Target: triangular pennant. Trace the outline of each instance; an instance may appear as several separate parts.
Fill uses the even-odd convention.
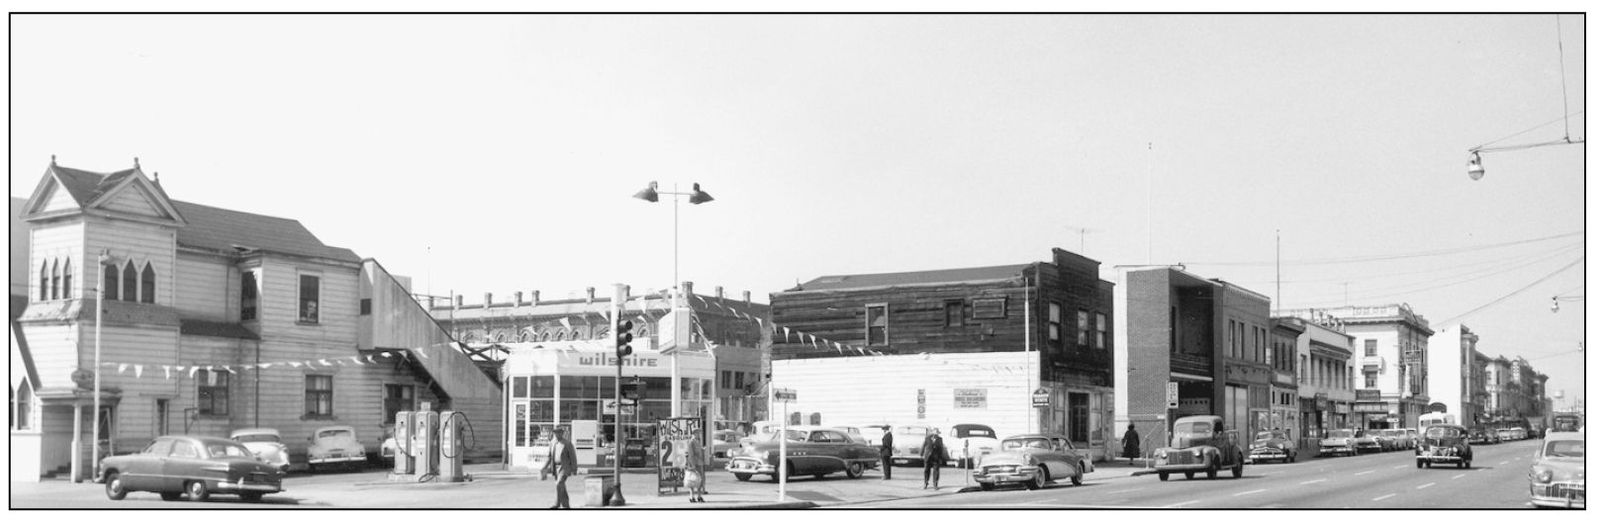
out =
[[[121,374],[125,373],[129,365],[125,363],[119,363],[118,365],[117,374]]]
[[[236,370],[231,366],[224,366],[223,369],[231,374],[237,374]]]
[[[843,348],[842,344],[839,343],[835,343],[835,347],[839,354],[843,353]]]
[[[353,365],[360,365],[361,363],[358,356],[353,356],[349,358],[352,361]]]
[[[374,358],[375,356],[371,354],[365,356],[366,361],[371,364],[375,362]]]
[[[318,361],[323,365],[326,366],[334,366],[326,359],[322,359]]]
[[[171,367],[166,365],[161,365],[164,373],[164,378],[171,379]]]
[[[560,318],[560,322],[563,326],[565,330],[572,329],[572,324],[571,326],[570,318],[565,316],[565,317]]]
[[[263,369],[268,368],[273,364],[271,363],[261,363],[256,365],[258,369]]]
[[[215,386],[217,382],[219,371],[215,370],[213,366],[209,366],[206,368],[207,380],[207,384],[210,386]]]
[[[196,370],[200,369],[200,367],[196,366],[194,367],[188,367],[188,368],[187,372],[189,377],[194,378],[194,374]]]
[[[784,334],[784,342],[789,344],[789,340],[791,333],[790,327],[782,326]]]
[[[142,365],[134,365],[133,367],[136,378],[142,378],[143,367]]]
[[[294,368],[298,368],[301,366],[300,362],[294,361],[288,361],[290,362],[286,362],[290,367]]]

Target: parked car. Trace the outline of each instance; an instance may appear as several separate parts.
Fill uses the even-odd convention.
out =
[[[379,456],[381,460],[387,464],[394,464],[395,457],[400,450],[400,445],[397,440],[393,435],[386,435],[385,439],[381,442],[379,450]]]
[[[1408,445],[1403,433],[1402,429],[1385,429],[1376,432],[1378,439],[1384,446],[1384,451],[1396,451],[1406,449]]]
[[[1451,463],[1462,469],[1470,467],[1473,456],[1469,443],[1469,434],[1464,426],[1441,424],[1430,426],[1425,432],[1423,445],[1416,450],[1416,463],[1418,468],[1429,468],[1435,463]]]
[[[1264,461],[1278,460],[1287,463],[1295,462],[1297,449],[1293,440],[1287,436],[1286,432],[1281,430],[1260,431],[1251,444],[1249,461],[1253,463]]]
[[[331,467],[346,466],[359,466],[365,463],[367,459],[365,449],[357,440],[355,428],[351,426],[329,426],[316,429],[309,439],[308,456],[308,467],[311,472]]]
[[[975,468],[984,456],[1001,450],[1001,442],[992,428],[982,424],[957,424],[950,427],[944,435],[944,444],[947,450],[949,463],[957,467]]]
[[[1355,438],[1356,448],[1358,452],[1380,452],[1384,450],[1384,446],[1373,431],[1361,430],[1355,430]]]
[[[734,430],[718,430],[713,433],[712,448],[712,457],[722,459],[729,458],[733,452],[741,447],[741,437],[740,433]]]
[[[1333,429],[1326,432],[1320,441],[1319,456],[1324,456],[1342,454],[1350,456],[1359,454],[1355,429]]]
[[[281,436],[276,429],[265,428],[235,430],[230,435],[230,439],[245,446],[260,460],[274,466],[283,472],[289,472],[290,466],[287,447],[283,444]]]
[[[1203,472],[1211,479],[1215,478],[1219,470],[1229,468],[1234,478],[1242,477],[1245,461],[1245,457],[1238,445],[1237,431],[1224,429],[1224,421],[1220,416],[1205,415],[1182,417],[1175,422],[1170,446],[1157,449],[1154,453],[1155,469],[1161,482],[1168,479],[1171,473],[1182,473],[1191,480],[1196,472]]]
[[[1038,489],[1044,487],[1051,481],[1068,478],[1074,486],[1081,486],[1084,474],[1095,471],[1091,460],[1082,452],[1074,447],[1064,435],[1043,433],[1011,436],[1000,441],[998,451],[982,456],[972,475],[982,490],[992,490],[997,484],[1010,483],[1022,483],[1029,489]]]
[[[936,431],[936,427],[921,425],[896,425],[891,428],[893,436],[893,448],[891,460],[893,464],[906,463],[923,463],[920,452],[926,437],[929,433]]]
[[[886,428],[890,428],[890,425],[884,424],[866,424],[858,427],[862,437],[864,437],[867,444],[873,447],[879,447],[881,440]]]
[[[1552,431],[1545,438],[1540,449],[1536,453],[1529,471],[1530,502],[1537,507],[1585,508],[1585,487],[1584,474],[1585,452],[1585,434],[1581,432],[1564,432]]]
[[[1515,427],[1508,428],[1499,429],[1501,441],[1516,441],[1525,439],[1526,433],[1524,429]]]
[[[835,428],[812,426],[805,427],[795,426],[774,433],[769,439],[756,442],[736,452],[725,468],[741,481],[748,481],[753,475],[767,475],[778,481],[781,466],[780,439],[784,434],[787,443],[785,456],[786,472],[789,480],[801,475],[813,475],[819,478],[838,472],[845,472],[848,478],[856,479],[862,476],[865,470],[878,468],[879,453],[877,449],[852,440],[846,432]]]
[[[260,461],[245,445],[224,438],[191,436],[163,436],[157,438],[138,453],[108,457],[102,460],[98,481],[104,483],[107,497],[112,500],[122,500],[131,491],[156,492],[165,500],[172,501],[188,494],[191,500],[204,501],[214,494],[233,494],[248,502],[259,501],[264,495],[281,491],[284,472],[274,465]]]
[[[869,442],[865,435],[866,431],[857,426],[830,426],[832,427],[846,432],[853,441],[868,445]],[[879,435],[879,430],[875,430],[872,434]]]
[[[1488,428],[1470,428],[1468,435],[1468,443],[1473,445],[1478,444],[1495,444],[1499,442],[1497,432]]]
[[[1406,438],[1408,439],[1409,449],[1415,449],[1421,444],[1421,437],[1420,432],[1415,429],[1405,429]]]
[[[1412,434],[1415,430],[1399,428],[1401,429],[1390,429],[1385,431],[1393,438],[1397,450],[1414,450],[1418,444],[1416,437]]]

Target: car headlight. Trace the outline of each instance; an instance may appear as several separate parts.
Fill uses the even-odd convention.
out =
[[[1544,484],[1550,483],[1553,477],[1553,472],[1546,468],[1538,470],[1533,478],[1539,483]]]

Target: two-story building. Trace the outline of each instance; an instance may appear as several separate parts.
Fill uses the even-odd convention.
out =
[[[1295,313],[1312,311],[1329,315],[1345,322],[1346,332],[1355,338],[1359,372],[1357,376],[1355,413],[1362,416],[1357,426],[1369,429],[1415,428],[1419,417],[1430,404],[1428,382],[1428,340],[1434,334],[1425,318],[1412,310],[1407,303],[1372,306],[1355,306],[1289,311]]]
[[[1113,407],[1112,358],[1117,346],[1112,333],[1113,284],[1098,277],[1098,261],[1055,248],[1050,262],[930,271],[823,276],[770,296],[776,331],[772,352],[773,386],[797,390],[797,401],[789,405],[789,421],[831,425],[981,423],[1004,435],[1042,431],[1066,434],[1074,444],[1102,457],[1120,448],[1111,428]]]
[[[1354,398],[1354,338],[1346,333],[1344,322],[1332,316],[1313,311],[1304,311],[1298,315],[1282,312],[1277,322],[1295,321],[1302,325],[1302,331],[1297,339],[1297,371],[1299,418],[1296,435],[1308,444],[1319,438],[1329,429],[1354,427],[1351,417]]]
[[[27,345],[12,368],[13,390],[30,387],[28,431],[13,430],[13,479],[27,479],[72,468],[76,479],[90,477],[93,422],[98,420],[101,455],[139,450],[155,436],[184,433],[225,437],[240,427],[278,428],[297,462],[316,427],[354,425],[362,442],[375,452],[396,412],[427,402],[464,412],[478,425],[499,426],[500,390],[495,381],[475,368],[401,285],[376,262],[342,248],[325,245],[297,221],[173,200],[139,166],[107,174],[59,166],[53,159],[19,215],[29,227],[27,304],[16,321]],[[100,409],[92,411],[98,377]]]
[[[1170,425],[1179,417],[1191,415],[1220,415],[1229,427],[1243,433],[1238,437],[1246,449],[1255,432],[1270,427],[1272,366],[1268,359],[1271,335],[1268,297],[1223,280],[1202,278],[1177,267],[1146,267],[1126,270],[1116,293],[1116,335],[1127,340],[1115,358],[1116,394],[1123,397],[1116,402],[1117,427],[1124,431],[1125,424],[1136,424],[1145,453],[1166,442]]]

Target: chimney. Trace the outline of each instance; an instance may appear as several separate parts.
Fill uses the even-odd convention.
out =
[[[751,303],[751,294],[750,290],[742,290],[743,301],[746,303]]]
[[[688,281],[682,281],[681,284],[681,291],[683,295],[686,299],[689,299],[693,293],[692,292],[693,286],[692,282]]]
[[[463,295],[456,295],[453,307],[455,309],[460,309],[463,303]]]
[[[724,299],[724,292],[722,286],[715,286],[714,296],[718,299]]]
[[[522,307],[524,304],[523,295],[522,291],[515,291],[514,295],[514,299],[515,307]]]
[[[488,292],[484,294],[484,309],[490,309],[492,302],[492,293]]]
[[[591,304],[594,300],[595,294],[595,287],[586,287],[586,302]]]
[[[540,290],[532,290],[530,294],[531,294],[531,305],[538,305],[540,301]]]

